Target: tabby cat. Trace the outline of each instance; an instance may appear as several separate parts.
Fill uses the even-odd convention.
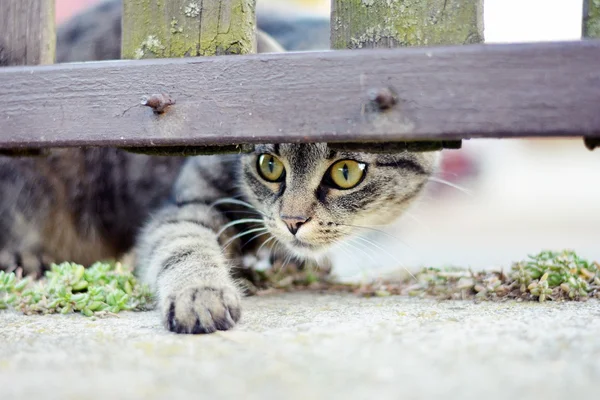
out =
[[[187,159],[174,157],[152,157],[111,149],[55,149],[46,157],[18,158],[0,157],[0,268],[8,270],[19,268],[30,274],[40,273],[49,263],[67,260],[88,264],[100,259],[118,258],[133,248],[138,276],[156,291],[163,323],[171,331],[181,333],[208,333],[232,328],[240,319],[241,290],[232,274],[243,252],[252,251],[245,243],[256,238],[254,248],[274,245],[300,259],[316,258],[358,231],[358,227],[388,223],[398,218],[420,193],[433,169],[435,156],[431,153],[370,154],[335,151],[324,143],[259,145],[253,154],[191,157]],[[100,48],[111,45],[88,38]]]

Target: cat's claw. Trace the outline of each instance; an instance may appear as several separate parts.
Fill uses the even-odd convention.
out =
[[[212,333],[218,330],[227,330],[233,328],[241,317],[240,296],[235,288],[228,287],[197,286],[199,287],[189,287],[166,298],[163,307],[164,324],[170,331],[178,333],[195,334]]]
[[[49,269],[50,261],[50,257],[48,257],[44,254],[36,252],[2,250],[0,253],[0,271],[5,271],[12,272],[21,267],[23,275],[32,277],[36,279],[42,276],[45,271]]]

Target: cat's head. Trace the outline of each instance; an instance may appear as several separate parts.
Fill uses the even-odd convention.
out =
[[[242,157],[242,168],[241,185],[249,201],[263,216],[264,223],[270,235],[294,254],[301,257],[315,257],[327,250],[332,245],[365,227],[390,223],[397,219],[419,194],[433,171],[436,157],[435,153],[420,153],[406,152],[398,154],[381,154],[333,151],[325,144],[282,144],[257,146],[256,153]]]

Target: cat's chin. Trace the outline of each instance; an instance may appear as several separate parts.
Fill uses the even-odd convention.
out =
[[[324,257],[331,246],[327,244],[321,244],[317,245],[309,243],[299,240],[295,238],[294,240],[288,241],[284,243],[286,250],[299,259],[306,260],[319,260]]]

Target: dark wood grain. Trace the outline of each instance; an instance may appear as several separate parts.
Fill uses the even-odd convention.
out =
[[[54,16],[55,2],[48,0],[0,0],[0,65],[26,65],[49,64],[53,63],[55,55],[56,36]]]
[[[242,143],[327,141],[332,142],[430,140],[452,140],[483,137],[584,136],[599,137],[600,131],[600,40],[578,42],[510,45],[476,45],[441,48],[416,48],[189,58],[184,59],[121,61],[30,67],[0,68],[0,148],[94,145],[121,147],[199,145],[229,145]],[[167,93],[177,102],[160,115],[148,107],[140,107],[140,97],[155,93]],[[397,105],[381,112],[370,100],[370,91],[389,87],[397,95]]]
[[[583,0],[583,10],[582,33],[583,38],[600,38],[600,3],[593,0]],[[596,148],[600,147],[600,138],[596,137],[584,137],[584,143],[589,150],[593,150]]]

